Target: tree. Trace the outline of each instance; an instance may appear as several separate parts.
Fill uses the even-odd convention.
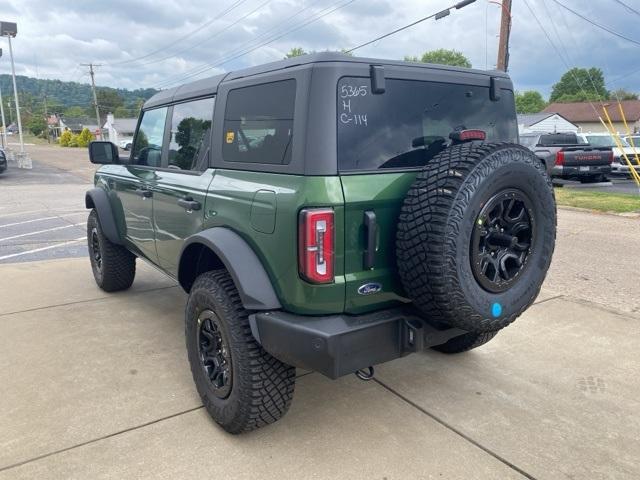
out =
[[[77,146],[82,147],[88,147],[89,144],[94,138],[93,134],[90,132],[88,128],[84,128],[81,132],[77,137]]]
[[[628,100],[638,100],[639,98],[638,94],[628,91],[623,88],[620,88],[610,92],[610,100],[621,100],[619,101]]]
[[[455,50],[443,49],[434,50],[425,52],[419,60],[417,56],[405,56],[404,59],[406,61],[438,64],[470,68],[473,67],[471,63],[462,53]]]
[[[519,92],[515,93],[516,112],[522,114],[533,113],[537,113],[543,110],[547,105],[542,96],[538,91],[530,90],[529,91]]]
[[[68,108],[64,111],[64,116],[69,118],[76,117],[82,117],[86,115],[86,110],[81,107],[77,106],[73,106]]]
[[[113,112],[115,118],[127,118],[133,116],[130,109],[120,106],[122,107],[117,107]]]
[[[105,114],[109,112],[114,112],[116,108],[124,106],[124,100],[115,89],[107,88],[98,88],[96,94],[99,107],[101,114]]]
[[[553,85],[549,102],[572,102],[595,101],[609,98],[609,93],[605,86],[604,76],[602,70],[595,67],[589,69],[581,68],[573,68],[566,72],[557,83]]]
[[[307,54],[306,50],[305,52],[301,47],[293,47],[286,55],[285,59],[290,58],[301,56]]]
[[[33,135],[38,136],[44,132],[48,128],[47,123],[44,117],[37,115],[33,115],[27,124],[27,127]]]

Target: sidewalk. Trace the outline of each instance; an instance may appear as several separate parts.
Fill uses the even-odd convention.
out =
[[[277,424],[243,436],[229,436],[207,417],[193,386],[184,348],[183,327],[184,292],[142,262],[133,288],[129,292],[108,295],[96,288],[86,259],[67,259],[0,266],[0,278],[4,279],[0,301],[0,479],[119,478],[337,478],[362,479],[455,478],[639,478],[640,387],[636,379],[640,366],[640,324],[636,316],[617,313],[549,291],[520,319],[483,348],[456,357],[431,352],[412,355],[378,368],[376,381],[366,383],[349,376],[336,381],[301,371],[291,412]]]

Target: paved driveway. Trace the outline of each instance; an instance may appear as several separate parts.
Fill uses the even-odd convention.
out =
[[[79,258],[61,258],[15,263],[29,256],[13,257],[0,266],[0,479],[242,478],[456,479],[513,478],[640,479],[640,384],[640,298],[636,293],[640,260],[630,255],[629,245],[640,245],[640,222],[636,219],[560,210],[557,252],[539,301],[515,323],[482,348],[455,357],[427,351],[378,367],[375,381],[365,383],[350,376],[332,382],[318,374],[300,371],[293,405],[287,416],[272,426],[239,437],[226,434],[208,418],[193,386],[184,348],[183,327],[184,293],[171,281],[141,262],[131,291],[108,295],[95,287],[84,251]],[[1,191],[0,232],[14,211],[70,209],[62,225],[73,223],[87,182],[83,178],[63,185],[38,185],[38,195],[28,195],[29,186],[17,184]],[[26,214],[13,222],[33,219]]]

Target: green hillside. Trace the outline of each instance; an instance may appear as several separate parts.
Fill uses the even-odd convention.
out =
[[[23,76],[17,76],[16,80],[21,103],[22,116],[27,117],[43,113],[46,94],[47,112],[52,113],[70,113],[76,116],[82,112],[93,115],[91,86],[83,83],[44,79],[39,79]],[[142,89],[130,90],[107,87],[98,87],[98,102],[102,116],[108,112],[119,108],[122,116],[127,110],[130,114],[135,115],[141,103],[156,93],[155,89]],[[10,74],[1,74],[0,81],[6,114],[10,115],[11,111],[7,111],[7,101],[13,99],[13,88]]]

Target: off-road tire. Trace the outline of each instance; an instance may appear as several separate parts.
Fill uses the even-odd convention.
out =
[[[103,290],[107,292],[114,292],[128,289],[132,284],[134,280],[136,271],[136,257],[124,247],[113,243],[107,238],[102,230],[96,210],[92,209],[89,215],[87,223],[87,239],[90,259],[93,275],[98,286]],[[97,239],[97,245],[101,261],[99,266],[94,253],[94,245],[93,238],[94,232]]]
[[[473,349],[485,344],[495,337],[499,332],[495,331],[493,332],[482,332],[484,333],[473,332],[467,333],[451,339],[441,345],[430,347],[433,349],[440,352],[448,354],[453,354],[465,352]]]
[[[205,407],[212,418],[227,432],[235,434],[246,432],[272,423],[280,419],[288,410],[292,401],[295,383],[295,368],[285,364],[270,355],[255,340],[251,332],[248,317],[249,312],[244,308],[232,278],[225,269],[203,273],[197,278],[190,292],[185,314],[185,332],[188,357],[196,387]],[[226,398],[220,398],[215,395],[211,382],[205,373],[200,358],[198,340],[198,318],[203,310],[212,310],[219,319],[229,343],[228,347],[230,351],[232,376],[231,390]]]
[[[432,159],[417,176],[406,197],[400,213],[396,243],[396,252],[399,274],[405,291],[427,320],[463,329],[469,332],[494,332],[510,324],[536,299],[549,266],[555,245],[556,223],[556,208],[552,185],[543,163],[529,150],[518,145],[503,143],[479,143],[475,142],[451,146]],[[471,238],[479,215],[484,205],[497,193],[515,189],[531,200],[533,220],[532,247],[525,267],[513,285],[501,293],[490,292],[480,284],[471,265]]]

